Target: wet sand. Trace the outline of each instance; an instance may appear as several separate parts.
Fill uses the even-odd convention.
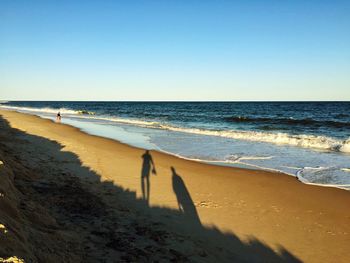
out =
[[[189,161],[155,151],[146,152],[110,139],[89,135],[76,128],[34,116],[10,111],[0,111],[1,121],[1,168],[0,226],[0,257],[16,256],[31,261],[49,260],[56,262],[63,258],[68,262],[79,261],[92,262],[115,259],[130,261],[165,260],[184,261],[200,261],[297,262],[349,262],[350,232],[350,192],[340,189],[303,184],[293,177],[284,174],[218,166]]]

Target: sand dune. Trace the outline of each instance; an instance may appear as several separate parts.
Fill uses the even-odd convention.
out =
[[[153,151],[147,153],[152,157],[145,157],[145,150],[131,147],[112,140],[86,134],[71,126],[56,123],[33,116],[9,111],[0,111],[1,116],[0,173],[0,257],[7,259],[15,256],[28,262],[91,262],[120,260],[131,261],[165,261],[276,262],[348,262],[350,258],[348,251],[350,244],[350,192],[339,189],[306,185],[287,175],[274,173],[216,166],[189,161]]]

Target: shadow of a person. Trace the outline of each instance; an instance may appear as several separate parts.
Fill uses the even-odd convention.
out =
[[[191,222],[196,224],[201,225],[200,219],[193,201],[187,188],[183,180],[176,172],[175,168],[171,166],[172,176],[172,182],[173,190],[176,196],[178,204],[179,209]]]
[[[151,168],[152,166],[152,173],[156,175],[156,171],[154,163],[151,155],[147,149],[144,154],[141,156],[143,160],[142,168],[141,173],[141,186],[143,199],[146,200],[147,204],[149,204],[150,194],[150,179],[149,179]]]

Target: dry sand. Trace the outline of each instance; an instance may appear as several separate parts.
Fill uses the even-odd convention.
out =
[[[0,258],[6,259],[15,256],[28,262],[112,262],[119,260],[130,261],[158,261],[279,262],[350,262],[350,192],[340,189],[307,185],[285,174],[217,166],[185,160],[155,151],[150,151],[156,170],[155,175],[150,172],[150,195],[149,202],[143,198],[141,187],[141,174],[152,170],[152,165],[142,164],[145,150],[134,148],[116,141],[87,134],[73,127],[26,114],[0,110],[0,161],[0,233]]]

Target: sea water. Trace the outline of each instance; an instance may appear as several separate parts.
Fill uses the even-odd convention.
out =
[[[137,147],[162,151],[185,158],[222,165],[279,171],[298,177],[303,182],[335,186],[350,189],[350,102],[77,102],[31,101],[9,101],[0,103],[0,108],[14,110],[38,115],[42,117],[54,119],[59,110],[62,116],[62,122],[75,126],[91,134],[108,137]]]

